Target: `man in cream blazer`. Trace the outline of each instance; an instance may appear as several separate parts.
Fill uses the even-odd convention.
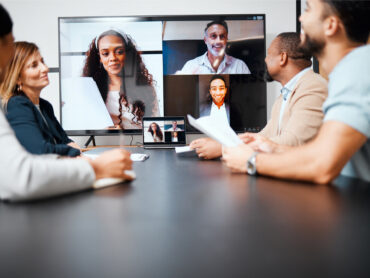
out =
[[[282,84],[281,94],[274,104],[272,110],[271,117],[264,129],[259,134],[262,141],[265,137],[277,143],[285,145],[294,146],[300,145],[306,142],[315,136],[321,126],[323,117],[322,105],[327,97],[328,87],[325,79],[311,70],[311,55],[302,51],[299,47],[300,41],[300,37],[298,33],[280,33],[272,42],[268,49],[265,61],[267,66],[267,72],[266,77],[267,81],[277,81]],[[203,138],[193,141],[190,145],[191,148],[195,149],[199,157],[210,159],[221,156],[222,148],[220,144],[209,138]],[[249,133],[241,134],[242,140],[247,140]],[[251,144],[257,144],[260,140],[256,140]]]
[[[275,102],[272,108],[271,117],[264,129],[259,134],[266,137],[275,142],[284,145],[295,146],[303,144],[315,136],[322,123],[323,117],[322,105],[327,96],[327,81],[318,74],[314,73],[311,69],[304,71],[292,90],[288,98],[284,101],[284,96],[282,93]],[[281,111],[284,102],[285,101],[285,108]]]

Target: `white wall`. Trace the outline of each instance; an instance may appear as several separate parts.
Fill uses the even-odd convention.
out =
[[[59,67],[58,58],[58,17],[76,16],[137,15],[181,15],[204,14],[242,14],[257,13],[266,14],[266,38],[267,48],[277,33],[296,30],[296,0],[230,0],[226,1],[212,0],[189,0],[185,1],[167,0],[82,0],[2,0],[2,4],[9,12],[14,22],[13,34],[17,40],[25,40],[35,42],[40,48],[42,54],[49,67]],[[42,96],[52,103],[56,114],[59,118],[59,84],[58,73],[50,73],[51,84],[43,91]],[[272,104],[279,93],[280,85],[276,82],[267,85],[267,91],[268,119]],[[118,139],[110,137],[101,137],[97,139],[97,144],[116,144]],[[72,138],[82,145],[86,141],[86,137],[81,138]],[[136,143],[142,138],[135,136],[132,143]],[[128,143],[131,141],[131,137],[127,135]]]

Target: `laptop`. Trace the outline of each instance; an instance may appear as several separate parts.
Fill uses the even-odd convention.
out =
[[[173,148],[186,145],[186,133],[185,118],[180,116],[166,116],[164,117],[144,117],[142,127],[143,140],[143,144],[144,148]]]

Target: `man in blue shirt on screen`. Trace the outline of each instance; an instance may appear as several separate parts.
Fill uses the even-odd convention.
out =
[[[302,23],[302,40],[303,46],[311,50],[318,59],[323,70],[329,74],[329,95],[323,106],[324,115],[324,122],[317,136],[311,141],[302,147],[288,148],[273,143],[269,141],[261,142],[257,150],[273,153],[256,152],[247,145],[224,149],[223,158],[227,166],[238,172],[246,172],[250,174],[260,174],[283,178],[304,180],[319,183],[329,183],[340,174],[370,182],[370,53],[370,45],[365,45],[369,38],[370,26],[369,18],[370,10],[370,1],[307,0],[307,7],[300,19]]]
[[[250,74],[250,71],[245,62],[241,60],[228,55],[225,52],[228,39],[228,27],[225,21],[213,21],[208,23],[205,29],[204,41],[207,46],[207,51],[205,54],[194,59],[186,62],[181,71],[180,71],[175,74],[246,74]]]

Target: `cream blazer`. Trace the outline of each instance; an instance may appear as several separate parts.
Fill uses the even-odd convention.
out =
[[[283,98],[281,94],[272,106],[271,118],[265,127],[260,133],[262,135],[277,143],[285,145],[294,146],[300,145],[312,139],[317,133],[322,123],[323,117],[324,115],[322,109],[323,102],[326,100],[328,92],[328,82],[320,75],[315,73],[311,70],[309,70],[299,79],[290,96],[283,112],[280,131],[279,130],[279,117]]]

